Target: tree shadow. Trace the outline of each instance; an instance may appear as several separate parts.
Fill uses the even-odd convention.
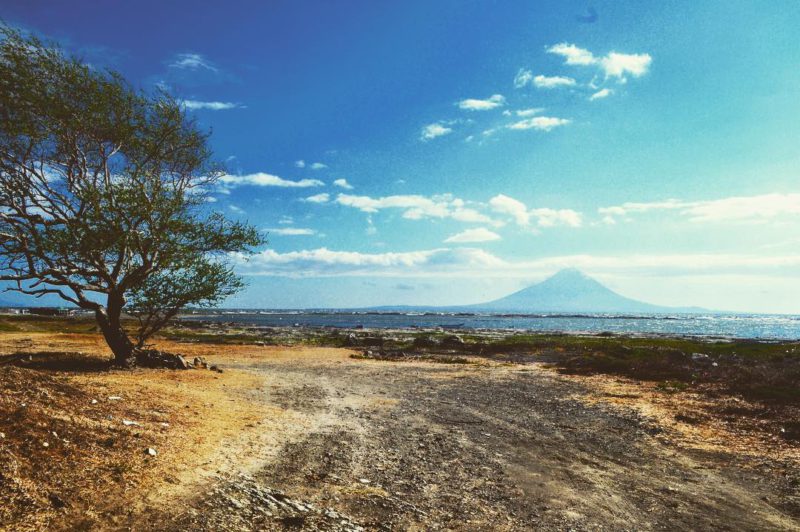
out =
[[[37,352],[30,352],[7,354],[0,354],[0,367],[7,365],[43,371],[81,373],[96,373],[111,370],[112,360],[98,357],[79,352],[49,351],[39,351]]]

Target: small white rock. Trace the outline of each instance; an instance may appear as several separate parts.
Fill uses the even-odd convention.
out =
[[[109,396],[108,399],[110,401],[117,401],[122,400],[122,397],[118,396]]]
[[[0,433],[0,439],[5,439],[6,437],[5,433],[1,432]]]
[[[154,457],[157,455],[157,451],[153,448],[147,448],[146,450],[146,454],[150,456]]]
[[[49,447],[49,443],[47,442],[42,442],[42,446],[46,448]]]
[[[91,404],[96,404],[99,402],[95,399],[92,399],[91,402]]]
[[[359,478],[359,482],[363,484],[370,484],[371,481],[365,478],[361,478],[360,480]]]
[[[125,420],[123,419],[122,423],[126,426],[141,426],[140,423],[136,422],[137,421]]]

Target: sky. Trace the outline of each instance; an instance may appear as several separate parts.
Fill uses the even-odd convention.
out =
[[[564,267],[576,267],[624,295],[656,304],[749,312],[800,313],[800,45],[800,2],[701,2],[414,0],[393,3],[355,0],[198,3],[187,1],[0,1],[0,19],[55,41],[93,66],[115,69],[145,91],[161,88],[178,97],[203,128],[209,129],[215,157],[228,167],[208,207],[253,224],[268,235],[269,243],[250,258],[234,258],[249,287],[226,302],[228,306],[273,308],[467,304],[491,300],[541,280]]]

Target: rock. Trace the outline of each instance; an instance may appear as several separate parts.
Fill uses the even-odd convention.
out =
[[[42,442],[42,446],[46,448],[49,447],[49,443],[45,441],[46,442]]]
[[[123,399],[122,397],[118,396],[109,396],[108,399],[110,401],[118,401]]]
[[[204,357],[195,357],[193,361],[193,364],[195,368],[208,368],[208,364]]]
[[[208,368],[212,371],[218,372],[219,373],[223,373],[223,370],[216,365],[213,365]]]
[[[145,454],[146,454],[149,456],[153,457],[157,456],[157,451],[153,448],[148,448],[145,450]]]
[[[95,399],[92,399],[91,402],[91,404],[96,404],[99,402]]]
[[[371,482],[370,480],[365,478],[361,478],[360,480],[359,478],[359,482],[363,484],[370,484]]]
[[[139,349],[135,351],[136,362],[143,367],[158,368],[181,369],[185,370],[192,368],[182,355],[161,351],[154,349]]]
[[[128,426],[141,426],[140,423],[139,423],[135,421],[127,420],[123,419],[122,421],[123,425]]]
[[[709,356],[707,354],[699,353],[692,353],[691,357],[693,361],[698,362],[706,362],[709,360]]]
[[[0,439],[5,439],[6,437],[5,433],[1,432],[0,433]]]

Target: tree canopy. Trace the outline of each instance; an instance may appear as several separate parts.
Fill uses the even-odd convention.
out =
[[[133,89],[118,73],[94,68],[48,44],[6,27],[0,27],[0,281],[5,281],[9,289],[34,296],[52,294],[93,313],[118,363],[130,364],[137,349],[187,305],[213,305],[242,288],[242,280],[234,273],[228,258],[231,253],[249,252],[263,242],[255,228],[212,212],[206,199],[222,172],[213,162],[206,132],[200,130],[176,99],[161,90],[152,94]],[[124,312],[138,317],[138,325],[125,331],[121,318]]]

